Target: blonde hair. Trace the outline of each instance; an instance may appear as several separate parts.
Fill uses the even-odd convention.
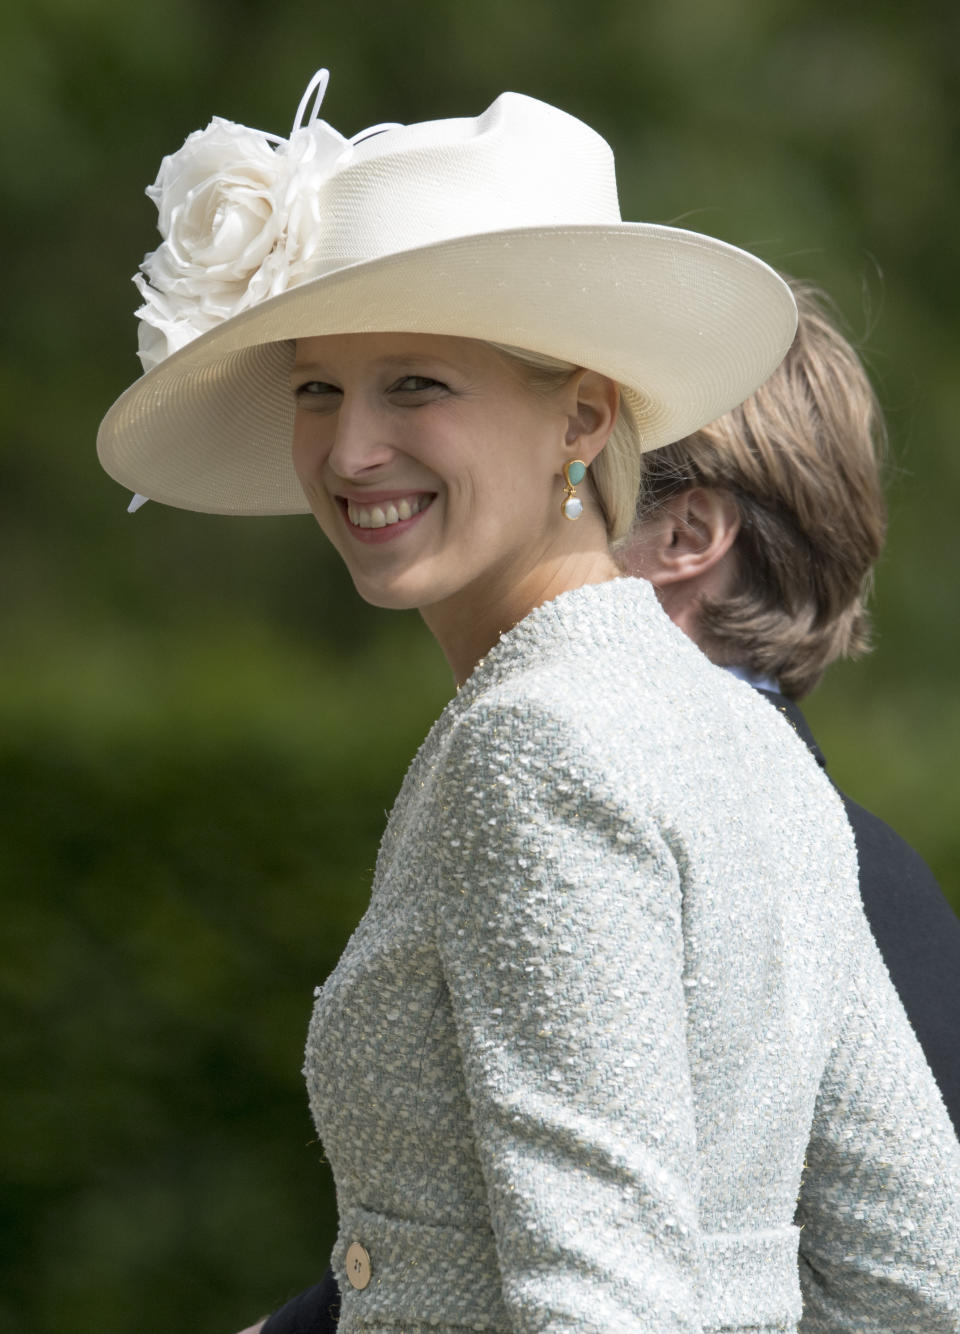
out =
[[[871,646],[866,602],[872,586],[872,572],[885,540],[885,517],[881,473],[887,437],[877,399],[857,353],[835,326],[826,297],[812,286],[788,279],[799,306],[798,333],[781,366],[751,398],[718,420],[678,442],[644,456],[644,496],[636,513],[640,522],[682,490],[701,485],[723,491],[734,497],[742,523],[733,549],[737,559],[736,584],[730,596],[704,601],[698,611],[705,646],[717,661],[734,663],[776,681],[786,696],[799,699],[813,689],[832,660],[860,655]]]
[[[588,475],[605,520],[609,541],[613,547],[628,535],[635,520],[643,469],[640,435],[629,407],[621,393],[618,417],[605,446],[592,462]],[[493,343],[492,347],[506,359],[533,391],[547,394],[563,385],[579,367],[573,363],[512,346]]]

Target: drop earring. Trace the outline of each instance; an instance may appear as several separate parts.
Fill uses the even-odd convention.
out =
[[[585,479],[588,465],[581,460],[577,459],[566,462],[562,468],[565,484],[565,493],[561,505],[561,512],[566,519],[573,521],[578,519],[583,511],[583,505],[581,500],[576,494],[576,487]]]

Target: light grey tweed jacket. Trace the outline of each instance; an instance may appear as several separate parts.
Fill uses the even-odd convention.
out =
[[[649,584],[623,580],[584,587],[538,609],[502,638],[441,716],[409,770],[383,838],[369,908],[317,1000],[305,1058],[314,1116],[335,1176],[341,1227],[332,1262],[343,1293],[340,1334],[440,1334],[468,1329],[520,1334],[695,1334],[718,1330],[941,1334],[960,1330],[960,1146],[861,913],[853,842],[840,802],[802,743],[767,701],[708,662],[661,613]]]

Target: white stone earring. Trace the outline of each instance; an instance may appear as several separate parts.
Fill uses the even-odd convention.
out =
[[[565,493],[561,505],[561,512],[566,519],[573,521],[578,519],[583,511],[583,505],[581,500],[576,494],[576,487],[584,480],[587,470],[587,465],[584,461],[577,459],[565,463],[562,470],[565,482]]]

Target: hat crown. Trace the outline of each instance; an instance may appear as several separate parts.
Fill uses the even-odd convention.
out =
[[[603,138],[578,119],[536,99],[511,92],[501,94],[481,116],[425,122],[383,131],[351,148],[319,189],[316,203],[317,231],[313,276],[347,265],[461,236],[533,226],[616,224],[621,222],[612,150]]]

